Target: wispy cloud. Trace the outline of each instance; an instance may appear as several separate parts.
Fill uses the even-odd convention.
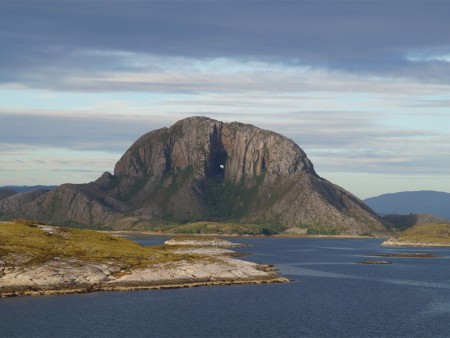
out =
[[[62,64],[76,66],[72,59],[65,60],[58,57],[67,51],[80,49],[120,50],[125,54],[129,52],[141,52],[153,54],[186,56],[195,58],[218,57],[255,56],[259,58],[298,59],[312,64],[325,65],[356,71],[377,70],[391,70],[408,61],[407,55],[448,48],[450,24],[448,20],[449,3],[445,1],[386,2],[372,1],[351,2],[345,1],[322,2],[300,1],[281,2],[276,1],[252,2],[225,1],[212,3],[207,1],[141,2],[126,3],[114,1],[101,1],[87,4],[82,2],[40,2],[35,4],[19,2],[7,2],[2,5],[1,39],[14,48],[5,50],[2,56],[10,66]],[[102,63],[87,59],[80,63],[92,69],[102,68]],[[34,60],[30,63],[29,51],[33,51]],[[115,69],[124,68],[123,64],[115,63]],[[102,13],[102,19],[98,19],[98,13]]]
[[[278,93],[293,93],[313,91],[326,92],[349,90],[356,92],[367,92],[380,93],[393,92],[407,94],[444,93],[450,85],[450,63],[418,65],[414,66],[407,64],[387,73],[354,72],[326,67],[312,66],[305,62],[288,63],[279,61],[259,61],[253,58],[248,59],[232,58],[213,58],[201,59],[186,57],[159,56],[154,54],[111,52],[101,53],[95,50],[85,50],[82,54],[91,56],[93,65],[101,62],[102,66],[92,69],[86,69],[82,64],[90,60],[76,60],[72,66],[54,64],[50,67],[47,65],[14,72],[14,80],[3,82],[3,88],[7,88],[9,83],[12,88],[28,88],[49,89],[55,91],[104,92],[132,91],[166,93],[238,93],[271,92],[275,88]],[[62,56],[78,59],[79,53]],[[123,64],[122,68],[113,67],[116,63]],[[106,59],[97,60],[99,54]],[[109,63],[109,67],[104,67]]]
[[[314,162],[319,172],[337,171],[385,173],[450,173],[450,159],[441,155],[449,150],[450,135],[424,129],[413,129],[393,127],[385,124],[377,118],[377,114],[368,114],[361,112],[320,111],[279,114],[275,123],[272,117],[257,116],[257,114],[247,114],[241,118],[233,114],[210,114],[213,117],[227,121],[237,120],[255,124],[259,127],[274,130],[293,139],[304,149]],[[28,147],[63,148],[72,151],[102,151],[110,153],[105,169],[109,168],[138,136],[159,127],[170,126],[176,119],[196,114],[191,112],[185,112],[175,116],[164,117],[146,116],[122,118],[90,115],[81,117],[71,116],[61,116],[0,114],[2,120],[8,122],[3,126],[17,126],[17,128],[0,128],[0,144],[4,145],[0,150],[3,155],[15,156],[12,161],[24,158]],[[51,163],[47,157],[45,164],[84,167],[91,167],[89,155],[88,160],[78,159],[72,163],[68,160],[53,159]],[[35,164],[43,159],[33,158]]]

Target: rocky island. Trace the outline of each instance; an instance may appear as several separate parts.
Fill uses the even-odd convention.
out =
[[[151,289],[190,287],[208,285],[218,285],[260,283],[281,283],[289,280],[278,275],[272,266],[253,263],[232,258],[234,251],[227,249],[234,246],[231,242],[220,240],[196,241],[195,243],[188,239],[172,241],[165,245],[147,247],[125,239],[94,231],[63,228],[32,221],[9,221],[0,223],[0,297],[23,295],[35,295],[77,293],[101,291]]]

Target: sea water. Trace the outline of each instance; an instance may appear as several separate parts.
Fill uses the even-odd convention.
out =
[[[450,248],[393,248],[380,246],[381,240],[373,239],[258,238],[234,238],[233,241],[251,245],[237,250],[250,254],[242,258],[253,262],[274,264],[283,276],[290,278],[291,282],[283,284],[225,286],[127,292],[100,292],[91,294],[23,297],[0,299],[0,337],[7,337],[450,337]],[[374,253],[424,252],[442,256],[439,258],[380,258],[368,256]],[[133,239],[146,245],[162,243],[166,238],[155,236],[137,236]],[[387,265],[367,265],[355,264],[365,260],[388,260],[394,263]]]

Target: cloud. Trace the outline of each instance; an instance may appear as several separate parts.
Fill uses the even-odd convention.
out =
[[[78,182],[94,178],[90,171],[111,168],[117,159],[136,138],[147,131],[170,125],[180,118],[201,114],[227,121],[238,120],[277,131],[295,140],[310,156],[319,172],[369,173],[375,175],[429,175],[437,180],[448,174],[450,149],[448,103],[450,99],[450,26],[448,1],[362,1],[337,1],[138,1],[127,3],[119,1],[2,2],[0,17],[0,158],[2,170],[21,170],[35,174],[30,180],[45,184],[49,177],[61,180],[72,170]],[[13,180],[16,173],[5,172],[4,180]]]
[[[450,3],[445,1],[424,2],[418,1],[410,3],[369,1],[353,2],[341,1],[313,2],[309,1],[219,2],[198,1],[154,2],[139,1],[128,4],[119,1],[71,2],[28,2],[6,2],[2,4],[0,31],[2,71],[0,75],[1,82],[26,84],[32,86],[41,83],[44,74],[51,83],[68,76],[72,73],[86,76],[92,72],[136,73],[144,69],[149,71],[149,64],[139,55],[152,55],[190,58],[199,60],[225,58],[244,60],[258,60],[339,70],[343,72],[406,77],[420,76],[431,81],[449,81],[448,62],[441,62],[450,48],[450,23],[446,14],[450,11]],[[155,63],[151,67],[155,72],[159,65]],[[420,63],[414,56],[420,56]],[[134,62],[122,62],[128,59]]]
[[[16,145],[9,154],[22,155],[17,150],[21,148],[31,147],[41,147],[62,148],[76,150],[101,151],[111,152],[116,154],[124,152],[136,138],[149,131],[168,125],[168,120],[162,116],[153,116],[146,119],[129,117],[125,118],[119,115],[104,116],[92,115],[64,114],[58,115],[54,114],[47,114],[15,112],[14,113],[0,112],[1,123],[0,128],[0,144],[6,145],[6,149]]]
[[[31,144],[7,145],[0,143],[0,167],[4,173],[0,177],[0,185],[22,185],[26,184],[30,185],[39,184],[59,184],[67,182],[74,183],[85,183],[96,179],[106,170],[112,171],[115,163],[118,159],[118,155],[113,153],[98,151],[82,151],[62,148],[57,144],[44,146],[37,144]],[[9,153],[7,148],[21,148],[20,158],[15,152]]]
[[[190,104],[189,100],[181,101],[187,95],[198,95],[194,99],[208,100],[215,104],[234,104],[231,100],[224,102],[224,98],[217,96],[225,94],[247,99],[249,105],[259,100],[264,92],[269,105],[274,105],[279,97],[289,104],[287,98],[297,99],[301,95],[304,99],[313,98],[312,91],[325,97],[339,93],[371,93],[385,96],[412,95],[419,98],[425,95],[442,95],[444,100],[448,97],[450,85],[450,62],[445,69],[439,68],[433,71],[411,70],[398,70],[382,76],[370,76],[296,64],[292,65],[279,62],[265,62],[224,58],[206,59],[202,60],[182,57],[165,57],[151,55],[112,53],[117,54],[123,64],[132,64],[134,59],[139,59],[139,69],[131,71],[98,68],[94,70],[77,69],[65,66],[19,71],[14,83],[1,85],[5,89],[18,90],[30,89],[51,90],[46,94],[66,92],[73,92],[94,94],[115,93],[152,93],[162,95],[177,94],[181,103]],[[84,51],[95,55],[99,51]],[[437,78],[449,76],[449,81]],[[437,81],[428,81],[429,77]],[[397,100],[406,98],[398,96]],[[433,78],[433,73],[438,73]]]
[[[304,112],[277,114],[277,121],[254,114],[239,115],[229,114],[211,114],[211,117],[230,122],[236,120],[254,124],[262,128],[273,130],[291,138],[304,149],[313,162],[319,173],[334,171],[385,173],[450,174],[450,159],[441,155],[449,151],[450,135],[424,129],[412,129],[389,126],[378,120],[378,115],[359,112],[321,111]],[[104,164],[104,170],[110,169],[126,149],[142,134],[160,127],[168,127],[179,118],[197,114],[186,112],[171,116],[156,115],[138,116],[106,116],[90,115],[78,116],[73,112],[69,112],[76,115],[59,116],[28,114],[0,114],[3,123],[0,129],[0,152],[3,158],[11,158],[8,163],[12,164],[29,157],[29,153],[42,151],[42,149],[61,149],[72,154],[65,157],[72,158],[74,150],[81,156],[74,161],[56,156],[48,156],[33,158],[33,162],[37,165],[71,168],[75,167],[83,170],[92,168],[90,153],[104,152],[108,159]],[[97,158],[97,169],[100,163]]]

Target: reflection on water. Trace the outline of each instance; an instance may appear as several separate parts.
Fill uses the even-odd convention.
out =
[[[323,249],[332,250],[345,250],[352,251],[356,250],[356,248],[348,247],[333,247],[325,246],[327,247],[323,247]]]
[[[429,304],[428,308],[424,310],[422,314],[426,316],[433,316],[445,314],[450,314],[450,302],[448,301],[436,301]]]
[[[353,279],[371,281],[410,286],[421,287],[433,288],[450,289],[450,283],[425,282],[413,280],[400,279],[390,279],[371,277],[367,277],[359,275],[353,275],[338,273],[329,272],[318,270],[309,269],[303,268],[299,268],[292,265],[287,266],[283,265],[279,265],[280,271],[284,274],[294,276],[307,277],[337,278],[344,279]],[[329,265],[329,262],[324,264],[310,264],[313,265]],[[337,264],[347,264],[345,263],[334,263]]]

